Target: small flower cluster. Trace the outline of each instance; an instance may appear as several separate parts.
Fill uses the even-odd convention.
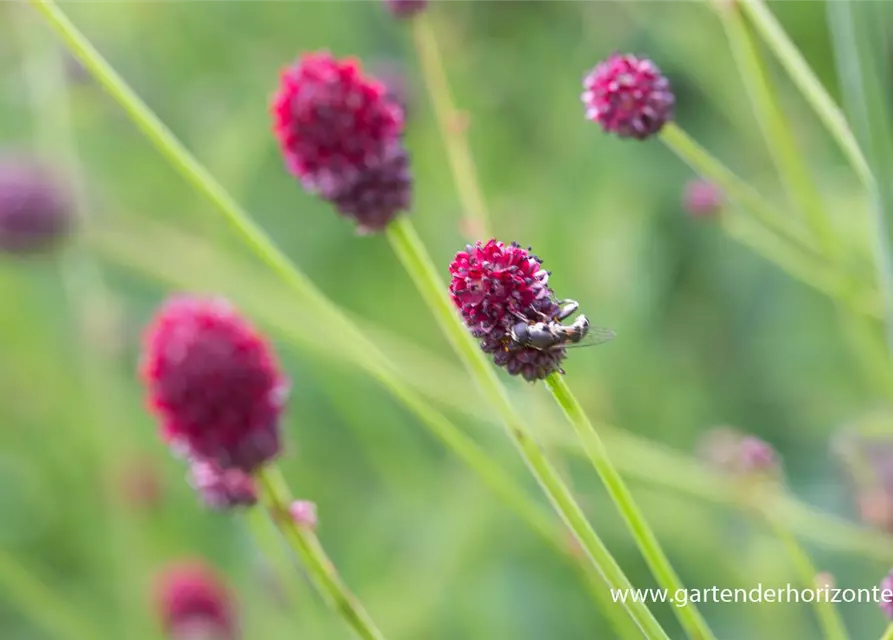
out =
[[[157,614],[166,637],[172,640],[196,640],[200,638],[218,640],[236,640],[239,636],[239,626],[231,594],[220,578],[205,562],[197,560],[187,560],[171,564],[160,573],[155,584]]]
[[[511,327],[520,322],[531,323],[554,320],[559,312],[559,307],[548,284],[549,273],[543,269],[540,259],[516,243],[507,245],[492,238],[485,244],[478,242],[457,253],[449,268],[451,277],[450,290],[451,297],[472,334],[479,339],[482,350],[491,355],[497,365],[505,368],[512,375],[520,375],[528,381],[540,380],[555,372],[562,372],[561,363],[566,355],[566,348],[539,350],[517,344],[511,337]]]
[[[893,532],[893,439],[876,435],[866,435],[875,423],[885,424],[889,417],[885,412],[875,412],[861,418],[858,423],[837,434],[833,443],[832,450],[840,462],[852,488],[860,519],[867,524],[887,532]]]
[[[651,60],[628,54],[614,54],[594,68],[583,80],[585,90],[581,97],[586,107],[587,118],[600,124],[605,131],[623,138],[646,139],[659,132],[667,121],[672,120],[675,100],[668,80]]]
[[[717,215],[724,205],[724,196],[721,190],[712,183],[704,180],[693,180],[686,185],[683,197],[683,204],[686,210],[695,218],[708,218]]]
[[[74,226],[76,215],[72,195],[57,175],[46,166],[29,157],[7,154],[0,157],[0,252],[19,255],[44,253],[55,249],[69,234]]]
[[[325,51],[306,54],[281,74],[280,85],[272,104],[275,133],[288,168],[299,180],[306,190],[332,203],[338,212],[355,222],[359,233],[379,232],[399,213],[410,208],[412,196],[412,179],[407,151],[403,142],[404,115],[401,105],[391,96],[383,83],[364,74],[358,61],[352,59],[338,60]]]
[[[472,334],[479,339],[482,350],[492,355],[495,363],[514,375],[520,375],[529,381],[541,380],[554,372],[562,372],[561,364],[567,354],[565,346],[558,346],[547,349],[536,349],[518,342],[512,338],[512,327],[519,323],[531,325],[540,322],[549,323],[557,321],[560,308],[548,284],[548,273],[542,267],[540,259],[516,244],[508,245],[492,240],[484,244],[478,243],[458,253],[450,266],[452,299]],[[668,80],[651,60],[629,55],[615,54],[596,66],[583,80],[585,91],[581,96],[589,119],[599,123],[606,132],[642,140],[658,133],[672,117],[675,100]],[[693,202],[703,208],[714,203]]]
[[[387,8],[396,18],[403,19],[407,19],[413,17],[427,7],[428,0],[384,0],[384,3]]]
[[[141,375],[147,387],[150,409],[159,417],[162,436],[171,447],[189,460],[191,482],[209,506],[220,508],[254,504],[256,495],[252,473],[274,458],[280,451],[279,421],[286,397],[287,383],[268,344],[227,302],[219,299],[175,296],[163,305],[146,333]]]
[[[778,479],[781,474],[781,463],[774,448],[756,436],[742,433],[730,427],[719,427],[706,432],[700,446],[701,457],[718,472],[740,479]]]

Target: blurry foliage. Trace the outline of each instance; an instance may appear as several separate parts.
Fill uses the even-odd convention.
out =
[[[585,71],[614,49],[649,53],[678,90],[679,124],[773,198],[781,195],[716,18],[696,3],[439,2],[431,9],[457,103],[469,114],[471,144],[499,238],[531,244],[552,271],[556,294],[577,298],[593,322],[618,330],[612,345],[574,353],[567,366],[570,383],[591,415],[686,452],[710,425],[732,424],[755,433],[781,450],[794,492],[825,510],[851,516],[854,510],[826,451],[837,426],[884,401],[871,392],[839,332],[831,304],[726,238],[708,223],[687,218],[681,208],[682,189],[692,174],[658,143],[625,142],[604,136],[581,116],[580,81]],[[183,479],[185,470],[157,441],[135,376],[140,329],[168,289],[108,259],[101,268],[124,309],[120,354],[101,373],[104,426],[92,425],[69,323],[73,318],[52,262],[0,262],[0,539],[0,543],[84,612],[112,626],[123,622],[126,583],[140,607],[154,566],[182,555],[205,555],[226,572],[240,593],[248,638],[347,637],[309,593],[305,610],[281,610],[267,595],[262,565],[238,519],[203,512]],[[435,123],[418,79],[408,34],[374,2],[135,2],[63,4],[66,12],[159,115],[326,293],[348,310],[447,359],[448,347],[382,237],[357,238],[348,224],[305,193],[284,170],[271,136],[267,104],[280,69],[303,51],[325,47],[340,55],[403,60],[417,100],[407,132],[417,180],[414,220],[439,265],[464,245],[458,227],[459,203]],[[292,381],[285,467],[297,495],[319,503],[321,536],[350,584],[385,631],[398,638],[570,638],[601,636],[606,628],[584,595],[576,576],[417,426],[381,388],[335,361],[276,343]],[[140,217],[193,234],[231,256],[235,265],[256,262],[208,205],[172,171],[92,80],[75,77],[71,89],[75,130],[88,184],[91,225],[127,233],[128,222]],[[795,581],[776,543],[736,515],[651,487],[638,495],[687,586],[747,587]],[[814,621],[807,605],[702,605],[720,638],[812,637]],[[853,180],[792,87],[782,82],[785,106],[802,116],[796,132],[843,225],[862,215]],[[0,139],[5,148],[28,148],[31,121],[12,25],[0,17]],[[574,487],[636,586],[652,586],[652,580],[591,471],[571,464]],[[822,4],[774,3],[772,7],[830,91],[837,92]],[[115,443],[104,455],[120,466],[137,457],[153,461],[164,482],[160,507],[137,511],[111,499],[122,482],[101,472],[96,438]],[[816,562],[843,586],[871,588],[888,568],[876,562],[818,552]],[[0,630],[8,640],[44,638],[13,610],[0,592]],[[843,606],[855,637],[871,637],[882,624],[872,604]],[[523,478],[513,453],[498,433],[478,428],[473,433]],[[189,258],[189,249],[154,246],[159,261]],[[234,278],[222,295],[251,294],[252,280]],[[308,321],[301,328],[326,342],[326,327]],[[657,606],[658,617],[674,630],[671,611]],[[104,534],[117,537],[120,554],[101,541]],[[131,627],[122,638],[153,637]],[[275,278],[255,268],[251,277]]]

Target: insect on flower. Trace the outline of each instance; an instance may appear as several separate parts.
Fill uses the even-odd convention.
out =
[[[572,347],[595,346],[612,340],[616,335],[613,330],[591,326],[587,317],[582,313],[568,326],[562,322],[579,310],[579,302],[567,298],[558,302],[559,311],[552,319],[542,314],[543,320],[531,323],[520,314],[514,313],[520,321],[512,326],[509,333],[511,342],[506,345],[506,350],[511,350],[512,346],[525,347],[544,351]]]

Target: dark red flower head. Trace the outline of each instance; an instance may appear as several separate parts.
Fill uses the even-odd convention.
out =
[[[279,370],[271,349],[261,336],[225,300],[176,296],[167,301],[158,312],[146,333],[141,367],[150,407],[160,418],[162,435],[174,448],[191,458],[207,460],[225,469],[234,467],[250,473],[277,455],[280,449],[279,422],[287,390],[287,381]]]
[[[668,80],[651,60],[628,54],[614,54],[600,63],[584,78],[583,85],[585,90],[581,97],[586,107],[586,118],[600,124],[604,130],[622,137],[645,139],[658,132],[666,122],[672,119],[675,100]]]
[[[424,9],[428,4],[427,0],[383,0],[388,9],[395,17],[403,19],[412,17]]]
[[[158,577],[156,583],[156,604],[159,618],[166,635],[171,640],[185,640],[195,638],[212,638],[222,640],[236,640],[239,636],[235,610],[230,594],[221,580],[203,561],[189,560],[169,565]]]
[[[408,210],[411,206],[413,185],[408,153],[401,143],[395,143],[380,163],[367,169],[355,176],[353,180],[345,181],[341,188],[331,193],[330,200],[337,211],[357,224],[357,231],[363,235],[383,230],[400,212]]]
[[[212,462],[204,461],[193,461],[190,466],[189,475],[190,483],[196,490],[205,504],[212,509],[225,510],[245,506],[253,506],[257,501],[257,492],[255,480],[249,473],[237,468],[222,469]]]
[[[392,145],[400,138],[403,128],[403,115],[399,106],[387,97],[383,84],[363,74],[359,63],[353,59],[337,60],[327,52],[307,53],[293,66],[283,71],[279,88],[272,105],[275,131],[288,167],[309,191],[328,198],[346,182],[369,167],[378,165],[388,154]]]
[[[566,355],[566,349],[539,350],[518,345],[510,338],[511,327],[521,321],[532,323],[553,320],[560,310],[547,283],[549,273],[543,269],[540,259],[515,243],[508,245],[491,238],[485,245],[479,242],[458,253],[449,267],[451,276],[450,291],[452,299],[472,334],[481,341],[482,350],[493,355],[494,363],[505,368],[513,375],[521,375],[529,381],[539,380],[556,371],[561,371],[560,364]]]
[[[54,249],[72,230],[76,217],[74,203],[67,186],[62,184],[58,176],[42,165],[31,159],[9,155],[0,157],[0,251],[15,254],[38,253]]]

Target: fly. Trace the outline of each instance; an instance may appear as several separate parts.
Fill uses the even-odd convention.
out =
[[[579,346],[593,346],[613,340],[616,334],[612,330],[591,326],[587,317],[581,313],[571,324],[565,325],[562,321],[568,318],[579,310],[579,303],[569,299],[559,302],[560,310],[553,320],[531,323],[527,321],[518,322],[510,329],[510,338],[518,346],[544,351]]]

